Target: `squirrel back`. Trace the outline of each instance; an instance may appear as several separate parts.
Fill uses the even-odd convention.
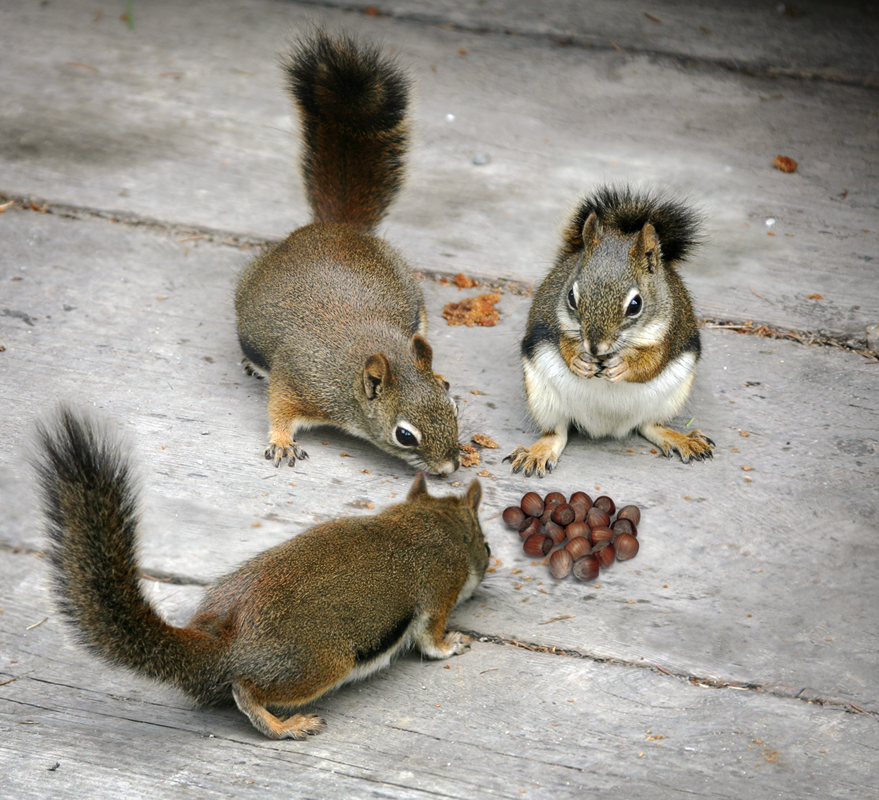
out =
[[[322,31],[302,42],[284,64],[290,91],[299,109],[303,140],[302,170],[308,198],[316,222],[344,222],[372,232],[401,188],[408,140],[407,113],[409,82],[404,74],[375,48],[364,45],[346,36],[330,38]]]
[[[413,645],[429,658],[446,658],[466,650],[466,636],[444,630],[451,609],[472,594],[488,567],[489,551],[477,516],[482,487],[475,479],[464,496],[431,497],[422,474],[417,477],[405,501],[374,516],[338,519],[313,528],[258,555],[210,587],[190,623],[181,629],[163,621],[140,589],[137,556],[139,501],[131,463],[117,440],[94,420],[62,407],[56,422],[38,427],[37,471],[50,542],[49,555],[59,607],[88,648],[112,663],[157,680],[174,684],[202,705],[233,699],[257,729],[271,738],[300,738],[320,731],[324,722],[311,714],[296,714],[282,721],[266,707],[297,708],[345,682],[365,676],[387,665],[395,654]]]
[[[427,320],[422,295],[410,268],[400,254],[373,232],[401,185],[408,134],[406,75],[375,49],[344,36],[332,37],[319,30],[299,43],[285,64],[290,91],[300,111],[303,141],[302,170],[315,221],[294,231],[282,243],[258,257],[242,273],[235,295],[239,339],[248,369],[269,379],[270,440],[264,456],[277,466],[308,457],[296,441],[296,431],[319,425],[332,425],[369,441],[420,469],[445,476],[460,466],[456,406],[447,393],[449,384],[432,370],[432,350],[425,338]]]
[[[532,448],[517,447],[510,455],[514,470],[541,476],[553,468],[567,440],[567,428],[572,424],[592,436],[624,436],[634,428],[668,454],[679,452],[683,460],[710,458],[713,442],[696,430],[683,435],[664,425],[681,411],[691,390],[701,349],[698,325],[690,296],[676,268],[700,241],[700,215],[682,204],[626,188],[604,187],[580,202],[565,227],[554,265],[534,296],[521,349],[528,408],[544,435]]]

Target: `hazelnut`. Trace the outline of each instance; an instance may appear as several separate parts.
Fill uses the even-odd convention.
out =
[[[525,514],[519,506],[512,506],[505,509],[502,514],[504,522],[512,529],[517,530],[525,518]]]
[[[620,533],[616,538],[614,544],[616,552],[616,558],[619,560],[626,560],[632,558],[637,554],[639,547],[638,539],[630,534],[624,533]]]
[[[552,521],[560,525],[565,526],[573,522],[575,517],[575,511],[569,504],[564,503],[557,506],[552,513]]]
[[[604,526],[597,526],[591,529],[591,536],[593,544],[597,546],[600,541],[613,541],[616,534],[614,532],[611,528]]]
[[[545,504],[552,504],[557,505],[565,503],[567,501],[563,493],[557,492],[550,492],[545,496],[544,501]]]
[[[570,573],[574,560],[571,554],[566,549],[559,549],[552,553],[549,562],[551,572],[554,577],[560,579],[565,577]]]
[[[599,562],[600,567],[606,568],[612,565],[615,559],[615,549],[613,544],[606,540],[595,547],[597,548],[593,550],[593,554]]]
[[[572,571],[575,577],[582,581],[591,581],[598,577],[600,566],[597,558],[592,555],[587,555],[573,563]]]
[[[620,509],[617,516],[618,519],[629,519],[636,527],[640,522],[641,515],[639,507],[632,505],[627,505]]]
[[[550,521],[545,524],[544,529],[545,533],[550,537],[555,545],[561,544],[567,536],[566,529],[562,526],[550,520]]]
[[[588,538],[579,536],[569,540],[564,549],[568,551],[575,561],[587,555],[591,552],[591,544]]]
[[[629,518],[618,518],[611,526],[612,530],[617,534],[624,533],[637,537],[637,530],[635,525]]]
[[[540,517],[543,513],[544,509],[544,505],[543,501],[537,493],[532,491],[524,495],[520,504],[523,511],[526,515],[534,517]]]
[[[583,537],[591,540],[590,535],[590,527],[584,522],[578,522],[574,522],[569,524],[565,529],[566,534],[569,539],[573,539],[579,537]]]
[[[613,515],[616,509],[614,501],[608,496],[599,496],[594,502],[594,506],[605,510],[609,516]]]
[[[588,512],[590,506],[588,506],[584,503],[580,502],[573,502],[569,504],[574,510],[575,514],[574,518],[574,522],[580,522],[584,521]]]
[[[610,522],[610,515],[604,510],[597,506],[593,506],[587,513],[585,522],[592,528],[599,526],[609,526]]]
[[[533,557],[541,557],[550,551],[552,545],[552,541],[549,537],[542,533],[534,533],[525,540],[523,545],[523,549],[526,554]]]
[[[542,526],[539,519],[531,517],[525,517],[519,528],[519,534],[523,539],[527,539],[529,536],[542,530]]]
[[[586,505],[587,510],[592,507],[593,503],[591,497],[583,491],[577,491],[572,494],[570,498],[569,503],[573,505],[578,503]]]

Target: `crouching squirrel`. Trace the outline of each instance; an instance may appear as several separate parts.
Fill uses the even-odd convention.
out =
[[[48,554],[60,609],[75,628],[82,643],[109,662],[157,680],[172,683],[200,704],[216,704],[231,698],[259,731],[269,737],[300,739],[319,732],[325,723],[319,717],[301,712],[282,719],[271,712],[297,709],[336,687],[385,667],[396,654],[413,645],[429,658],[443,659],[464,652],[469,643],[465,635],[444,630],[451,609],[473,593],[488,567],[489,550],[477,516],[482,486],[474,479],[464,496],[431,497],[420,473],[404,502],[373,516],[341,519],[321,524],[257,556],[211,586],[188,626],[181,628],[166,623],[146,599],[139,584],[137,554],[139,499],[132,477],[133,466],[117,438],[92,419],[62,408],[57,420],[40,426],[35,461],[50,542]]]
[[[290,91],[300,113],[303,140],[302,171],[313,220],[250,264],[240,277],[235,296],[238,335],[248,371],[268,379],[269,444],[264,455],[277,466],[308,457],[296,440],[299,431],[318,425],[335,426],[411,463],[416,469],[447,476],[460,466],[456,405],[448,395],[449,384],[432,370],[432,350],[425,338],[427,321],[422,295],[410,268],[400,254],[374,233],[401,186],[408,138],[408,78],[377,50],[343,36],[332,38],[320,30],[302,41],[285,62]]]
[[[664,424],[680,413],[691,391],[700,354],[700,338],[691,300],[676,267],[699,241],[699,216],[683,205],[623,188],[603,187],[581,202],[565,228],[555,264],[535,293],[521,347],[527,405],[543,436],[530,447],[517,446],[508,457],[514,471],[542,477],[554,468],[566,444],[570,424],[591,436],[623,437],[635,428],[669,457],[676,451],[684,462],[712,458],[713,441],[696,429],[684,435]]]

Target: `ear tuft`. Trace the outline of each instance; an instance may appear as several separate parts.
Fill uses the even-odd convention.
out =
[[[427,485],[424,473],[418,473],[407,495],[407,501],[410,502],[414,500],[420,496],[428,494]]]

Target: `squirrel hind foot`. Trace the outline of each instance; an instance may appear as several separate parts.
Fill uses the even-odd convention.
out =
[[[297,443],[293,442],[288,446],[283,446],[271,444],[266,447],[264,456],[266,460],[272,461],[275,467],[279,467],[286,460],[288,466],[293,467],[297,460],[303,460],[308,459],[308,454]]]
[[[265,379],[268,375],[268,373],[259,367],[249,359],[244,358],[241,363],[244,371],[247,375],[255,378],[261,380]]]
[[[641,426],[639,433],[660,448],[666,457],[671,457],[675,452],[679,454],[683,463],[713,459],[713,450],[716,444],[699,430],[694,430],[687,433],[682,433],[663,425],[654,424]]]
[[[254,727],[266,736],[272,739],[286,739],[303,740],[309,736],[319,734],[326,726],[325,721],[319,716],[312,714],[295,714],[283,720],[271,713],[257,697],[255,691],[242,683],[235,683],[232,688],[234,700],[239,709],[248,717]]]

